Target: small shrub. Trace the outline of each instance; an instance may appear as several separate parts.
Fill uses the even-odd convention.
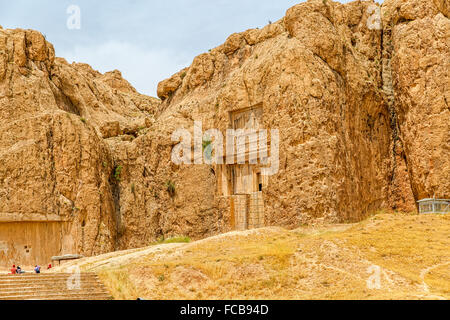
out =
[[[120,165],[116,167],[114,173],[114,177],[117,181],[121,181],[121,174],[123,167]]]
[[[167,191],[172,198],[176,195],[176,190],[175,183],[172,181],[170,180],[166,183]]]
[[[131,185],[131,191],[134,195],[135,193],[135,185],[133,182]]]
[[[180,76],[182,80],[186,77],[186,72],[183,72]]]
[[[185,236],[180,236],[178,237],[174,237],[163,240],[161,243],[165,244],[172,243],[187,243],[191,242],[191,239],[189,237]]]
[[[85,118],[81,117],[80,119],[82,123],[83,122],[85,125],[87,122],[87,120]]]
[[[205,149],[209,147],[212,143],[211,139],[207,139],[203,140],[202,145],[202,149],[204,153]]]
[[[178,236],[170,238],[165,239],[164,235],[163,237],[162,235],[157,241],[150,244],[151,245],[167,244],[174,243],[190,243],[191,241],[190,237],[184,236]]]

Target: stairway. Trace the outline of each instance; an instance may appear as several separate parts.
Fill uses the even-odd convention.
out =
[[[96,274],[92,273],[82,273],[78,275],[67,273],[44,273],[40,274],[4,275],[0,275],[0,300],[111,300],[112,298],[103,285]]]

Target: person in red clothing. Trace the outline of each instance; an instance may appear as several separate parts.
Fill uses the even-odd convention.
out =
[[[47,268],[47,270],[51,269],[52,267],[52,265],[50,263]]]
[[[17,270],[15,265],[14,264],[11,270],[11,274],[16,274]]]

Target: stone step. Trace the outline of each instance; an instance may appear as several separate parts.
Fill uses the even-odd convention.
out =
[[[66,290],[60,290],[62,291],[54,290],[41,290],[39,291],[31,290],[20,292],[13,292],[15,291],[7,292],[0,292],[0,300],[4,298],[4,297],[15,296],[35,296],[58,295],[67,295],[65,294],[72,295],[76,294],[81,295],[79,294],[88,295],[101,295],[99,294],[105,295],[109,295],[109,293],[104,290],[99,289],[97,288],[98,289],[84,290],[72,290],[74,291]]]
[[[78,293],[93,292],[104,292],[109,293],[106,289],[98,287],[93,287],[89,288],[83,288],[80,290],[71,290],[67,288],[52,289],[50,288],[38,288],[40,289],[32,288],[28,288],[21,290],[11,289],[5,290],[1,290],[0,293],[0,297],[5,295],[9,295],[11,294],[15,295],[31,293],[39,293],[44,292],[53,293],[80,292]]]
[[[0,279],[0,283],[7,282],[18,282],[29,281],[27,282],[36,281],[66,281],[69,279],[76,279],[77,277],[76,276],[68,277],[25,277],[19,276],[21,277],[12,277],[8,278]],[[86,280],[95,280],[99,278],[96,276],[85,276],[81,275],[78,277],[81,281]]]
[[[22,300],[37,301],[88,301],[102,301],[113,300],[111,296],[87,297],[83,296],[77,297],[67,297],[61,296],[63,297],[39,297],[39,299],[34,298],[34,299],[28,298],[30,299],[21,299],[18,301]],[[8,299],[11,300],[19,300],[17,299]]]
[[[49,298],[45,297],[41,297],[38,299],[22,299],[18,301],[24,300],[27,301],[103,301],[114,300],[110,297],[108,296],[106,297],[95,297],[91,298],[87,297],[56,297],[58,298],[52,297]],[[13,300],[19,300],[17,299],[10,299]]]
[[[78,291],[82,292],[93,291],[107,291],[101,285],[97,284],[96,285],[86,286],[82,286],[79,290],[75,288],[76,289],[71,289],[67,287],[23,287],[17,288],[19,287],[0,288],[0,295],[5,293],[9,293],[13,292],[21,293],[30,291],[37,292],[47,291],[52,292],[63,292],[70,291],[68,292],[74,291],[72,292]]]
[[[96,281],[80,281],[79,283],[70,281],[47,281],[25,282],[27,281],[21,282],[0,282],[0,288],[17,287],[29,286],[40,287],[65,287],[69,285],[72,286],[78,285],[83,286],[88,285],[86,286],[93,285],[103,285],[101,284],[103,283],[98,280],[94,280]]]
[[[29,283],[36,282],[44,282],[42,283],[51,282],[63,282],[79,280],[82,281],[98,281],[99,279],[100,278],[88,277],[90,278],[84,277],[74,277],[72,278],[55,278],[53,279],[49,278],[43,279],[45,278],[39,279],[24,279],[26,278],[20,279],[10,279],[0,280],[0,283],[21,283],[25,282]]]
[[[75,277],[69,278],[71,277],[43,278],[26,278],[4,279],[0,279],[0,283],[12,283],[31,282],[48,282],[50,281],[59,282],[78,279],[81,281],[95,281],[99,279],[98,277],[86,277],[80,276],[82,277]]]
[[[73,274],[75,272],[63,272],[59,273],[49,272],[42,272],[38,274],[30,271],[23,274],[21,275],[27,276],[27,275],[46,276],[68,276]],[[3,273],[5,274],[0,274],[0,279],[1,277],[14,276],[20,276],[20,274],[16,274],[14,275]],[[96,275],[96,273],[90,272],[81,272],[82,274],[87,275]]]
[[[92,293],[84,294],[61,294],[57,293],[55,294],[33,295],[12,295],[1,297],[0,300],[112,300],[111,296],[101,293],[90,294]]]
[[[56,288],[46,287],[38,288],[34,287],[16,288],[12,288],[2,289],[0,290],[0,294],[12,292],[15,292],[20,293],[30,291],[39,292],[43,291],[58,292],[63,292],[70,291],[68,292],[74,291],[72,292],[78,291],[82,292],[93,291],[105,291],[107,290],[102,287],[97,285],[98,286],[82,287],[79,290],[75,288],[71,289],[66,287]]]
[[[46,278],[65,277],[69,277],[74,275],[76,273],[43,273],[39,274],[31,273],[25,273],[23,274],[19,274],[15,275],[7,274],[0,275],[0,280],[12,278],[28,278],[35,277]],[[81,272],[80,274],[83,276],[90,277],[95,277],[98,276],[94,273],[85,273]]]
[[[55,288],[63,288],[67,287],[67,282],[65,281],[63,282],[34,282],[12,283],[0,283],[0,291],[5,289],[14,288],[48,288],[46,287]],[[81,281],[80,285],[82,288],[86,288],[94,286],[101,286],[103,285],[100,281],[96,280],[98,281]]]
[[[9,274],[3,273],[5,274],[0,274],[0,279],[6,277],[27,277],[31,276],[44,277],[66,276],[71,276],[76,272],[51,273],[53,272],[36,273],[26,272],[27,273],[17,274]],[[79,272],[82,274],[87,276],[92,275],[90,276],[94,276],[97,274],[90,272]]]

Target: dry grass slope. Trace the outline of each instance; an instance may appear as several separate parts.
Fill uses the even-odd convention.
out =
[[[116,299],[135,299],[140,296],[149,299],[449,299],[450,292],[450,216],[426,215],[379,214],[359,224],[302,228],[290,231],[280,228],[268,228],[243,232],[234,232],[187,244],[165,244],[144,249],[116,253],[112,256],[89,258],[79,262],[82,269],[99,272],[100,277]],[[369,288],[367,282],[375,283],[378,275],[380,288]]]

